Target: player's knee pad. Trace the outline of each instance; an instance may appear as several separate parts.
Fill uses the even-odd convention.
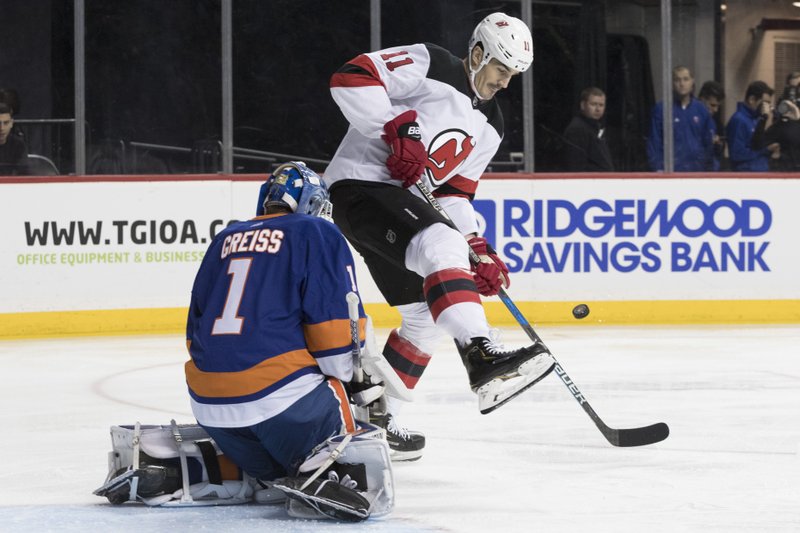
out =
[[[251,499],[253,491],[250,479],[224,457],[203,428],[196,424],[178,425],[173,422],[171,426],[134,424],[111,427],[112,449],[108,456],[109,472],[105,483],[93,493],[105,497],[112,503],[118,504],[130,501],[140,501],[152,506],[185,505],[212,505],[245,503]]]
[[[383,516],[391,512],[394,506],[394,484],[388,444],[385,439],[384,430],[371,424],[360,422],[360,429],[353,433],[332,437],[315,453],[310,456],[299,468],[299,476],[313,476],[319,472],[318,477],[330,479],[342,484],[360,493],[369,503],[369,515],[376,517]],[[292,500],[287,502],[290,515],[298,516],[304,509],[292,508]]]
[[[470,269],[469,258],[469,246],[463,236],[456,230],[442,223],[437,223],[426,228],[414,236],[406,249],[405,262],[407,268],[415,272],[424,278],[435,272],[452,268]]]

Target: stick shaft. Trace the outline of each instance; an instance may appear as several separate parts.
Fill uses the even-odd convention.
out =
[[[350,325],[354,372],[353,380],[359,383],[363,381],[363,372],[361,366],[361,354],[359,334],[359,309],[358,311],[359,298],[357,294],[351,291],[346,296]]]

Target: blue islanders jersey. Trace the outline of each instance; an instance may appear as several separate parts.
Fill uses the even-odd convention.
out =
[[[193,285],[187,324],[187,345],[192,359],[184,365],[193,413],[200,424],[217,427],[245,427],[267,420],[283,411],[330,376],[346,382],[352,378],[353,366],[351,333],[346,294],[357,290],[352,256],[344,238],[334,225],[323,219],[300,214],[277,214],[235,223],[216,235],[203,260]],[[365,322],[363,308],[359,307],[359,331],[362,341]]]

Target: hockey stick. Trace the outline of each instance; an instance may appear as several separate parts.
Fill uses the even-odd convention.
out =
[[[354,291],[347,294],[348,310],[350,321],[352,349],[354,364],[354,381],[362,383],[366,374],[372,383],[381,382],[390,396],[409,402],[414,400],[411,392],[402,381],[399,376],[392,368],[382,354],[378,353],[374,345],[374,339],[371,319],[368,314],[366,318],[364,350],[360,349],[358,330],[359,317],[358,310],[359,297]]]
[[[363,382],[363,372],[361,366],[361,352],[359,334],[359,314],[358,310],[359,298],[357,294],[351,291],[347,293],[346,298],[348,306],[348,312],[350,323],[352,350],[354,370],[354,381],[359,382]]]
[[[623,429],[617,429],[609,427],[592,408],[588,401],[555,357],[552,358],[556,361],[555,372],[607,440],[614,446],[623,447],[641,446],[659,442],[667,438],[669,434],[669,427],[663,422],[643,427]],[[502,287],[497,294],[531,340],[547,348],[545,344]],[[423,182],[419,181],[415,185],[427,202],[452,224],[452,220]],[[470,248],[470,260],[477,264],[480,260],[476,252]]]
[[[359,296],[353,291],[347,293],[346,298],[348,306],[348,312],[350,324],[353,364],[353,381],[358,384],[363,383],[363,371],[361,363],[361,351],[359,335],[359,314],[358,310]],[[358,406],[354,404],[353,407],[354,415],[357,420],[369,421],[369,411],[367,407]]]

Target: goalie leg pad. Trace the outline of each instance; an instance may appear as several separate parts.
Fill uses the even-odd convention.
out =
[[[133,479],[137,471],[131,468],[126,470],[124,469],[109,479],[100,487],[92,493],[98,496],[105,497],[113,504],[121,504],[129,500],[132,489],[132,485]],[[138,487],[138,479],[137,481],[137,489]]]
[[[109,473],[104,484],[93,493],[99,496],[105,496],[111,503],[120,504],[129,501],[139,501],[149,505],[224,505],[244,503],[250,500],[253,490],[250,480],[241,476],[238,470],[230,471],[216,445],[203,428],[196,424],[180,425],[137,425],[111,426],[112,450],[109,454]]]
[[[361,364],[364,372],[372,378],[371,381],[376,383],[382,381],[388,394],[402,399],[405,401],[412,401],[413,397],[411,392],[383,355],[377,348],[375,344],[374,333],[371,317],[367,316],[366,335],[365,347],[361,354]]]
[[[310,456],[299,468],[299,476],[305,476],[320,469],[325,468],[320,476],[344,484],[360,493],[369,503],[370,516],[377,517],[389,514],[394,506],[394,482],[388,446],[383,429],[368,423],[360,422],[362,428],[355,432],[330,438],[320,450]],[[330,462],[328,467],[322,466]],[[349,441],[342,446],[345,440]]]
[[[93,494],[106,497],[112,504],[121,504],[131,499],[131,493],[134,499],[146,499],[166,493],[171,493],[181,488],[181,479],[180,468],[171,467],[157,464],[146,464],[156,462],[148,458],[142,458],[143,466],[137,469],[129,468],[120,470],[102,486],[94,491]]]

